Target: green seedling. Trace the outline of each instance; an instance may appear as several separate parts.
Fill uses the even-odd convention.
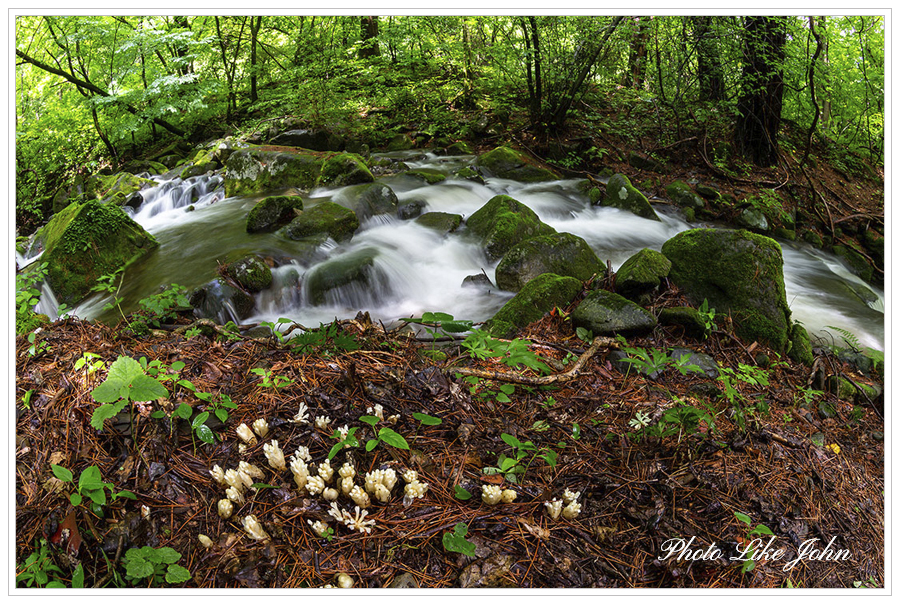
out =
[[[53,562],[47,539],[41,539],[34,552],[27,557],[25,561],[17,566],[16,575],[16,586],[42,588],[65,588],[66,586],[61,577],[63,570]],[[84,570],[80,561],[72,573],[72,588],[80,589],[84,587]]]
[[[86,496],[92,503],[89,507],[98,515],[102,515],[101,507],[107,504],[107,490],[113,501],[120,497],[135,500],[136,496],[130,491],[122,491],[116,492],[112,483],[103,482],[99,468],[93,465],[84,469],[80,475],[75,491],[70,494],[69,499],[71,504],[76,507],[82,505]],[[50,467],[55,477],[65,483],[74,483],[74,475],[70,470],[55,464]]]
[[[140,548],[131,548],[125,552],[125,561],[126,577],[135,585],[146,579],[151,587],[160,584],[164,579],[166,583],[173,584],[184,583],[191,578],[190,572],[185,568],[175,563],[181,559],[181,554],[169,547],[161,547],[156,549],[148,546],[144,546]]]
[[[449,552],[461,553],[467,556],[475,556],[476,545],[465,538],[468,531],[468,526],[464,523],[460,522],[455,525],[453,532],[444,532],[442,540],[444,549]]]
[[[91,419],[91,426],[98,430],[102,430],[104,421],[118,414],[132,401],[151,401],[168,396],[168,391],[158,380],[145,374],[141,364],[129,357],[119,356],[115,362],[111,365],[106,380],[92,390],[92,397],[96,402],[103,403],[94,412]]]
[[[754,551],[752,547],[748,547],[744,555],[745,560],[742,566],[742,572],[744,573],[754,570],[756,562],[753,558]],[[772,536],[774,534],[766,525],[759,524],[747,532],[748,540],[754,537],[766,535]],[[734,512],[735,517],[749,527],[753,526],[750,517],[739,512]]]
[[[283,388],[288,386],[294,382],[294,380],[284,376],[276,375],[272,376],[272,371],[264,368],[254,368],[250,372],[262,377],[261,385],[264,387],[271,387],[277,389]]]

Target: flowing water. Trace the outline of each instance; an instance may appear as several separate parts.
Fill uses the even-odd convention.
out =
[[[247,234],[246,216],[259,197],[225,198],[221,175],[207,175],[184,180],[159,180],[160,186],[143,193],[145,201],[133,217],[161,243],[159,249],[139,265],[128,269],[121,291],[125,313],[137,308],[137,301],[159,291],[160,287],[175,282],[192,290],[215,279],[217,266],[251,253],[274,259],[273,287],[256,295],[255,314],[243,322],[274,321],[283,316],[307,326],[353,316],[362,309],[387,325],[403,317],[419,316],[426,311],[444,311],[464,320],[484,321],[497,311],[513,294],[492,289],[461,286],[464,277],[484,272],[493,280],[497,262],[488,261],[478,245],[463,233],[447,235],[392,216],[378,215],[365,221],[350,241],[338,244],[331,240],[318,244],[291,241],[272,234]],[[646,247],[659,250],[664,242],[679,232],[707,224],[689,224],[670,206],[656,206],[661,222],[647,220],[618,209],[592,206],[578,190],[576,179],[531,185],[492,177],[483,185],[450,177],[451,173],[474,160],[473,156],[441,157],[394,153],[385,155],[404,158],[410,167],[437,170],[449,176],[447,180],[430,186],[402,174],[378,179],[392,188],[400,200],[419,200],[425,204],[424,210],[470,215],[496,194],[509,194],[534,210],[542,220],[561,232],[570,232],[585,239],[601,259],[618,268],[630,255]],[[853,276],[839,258],[804,245],[782,241],[787,298],[795,320],[802,322],[813,337],[825,335],[826,326],[836,326],[854,333],[863,345],[883,350],[884,330],[884,295]],[[325,261],[374,251],[374,276],[369,287],[346,286],[329,293],[322,305],[311,304],[303,279]],[[82,303],[74,312],[79,317],[109,319],[114,316],[102,308],[109,298],[98,295]],[[343,188],[316,189],[303,199],[305,209],[325,200],[344,203]],[[856,292],[861,286],[875,292],[868,304]]]

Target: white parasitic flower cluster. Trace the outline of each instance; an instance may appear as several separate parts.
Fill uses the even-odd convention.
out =
[[[222,499],[218,501],[217,510],[218,514],[221,518],[226,519],[230,518],[233,512],[233,506],[232,502],[228,499]]]
[[[263,450],[269,464],[272,468],[279,472],[284,472],[287,468],[283,452],[279,445],[277,440],[273,440],[268,443],[263,445]]]
[[[567,520],[573,520],[580,514],[582,505],[577,501],[581,494],[580,492],[573,492],[567,488],[564,492],[561,499],[554,498],[552,501],[544,503],[546,514],[553,520],[558,520],[560,516]]]
[[[334,473],[334,471],[330,464],[330,461],[327,459],[318,465],[318,474],[322,479],[325,483],[330,483]]]
[[[325,487],[325,483],[321,476],[310,476],[307,480],[306,484],[306,488],[307,492],[311,495],[316,495],[324,491]]]
[[[248,515],[242,519],[242,524],[249,537],[255,540],[265,540],[270,539],[269,535],[265,532],[255,516],[253,515]]]
[[[308,524],[309,524],[316,535],[322,538],[326,537],[330,528],[327,523],[318,520],[314,522],[311,520],[307,520]]]
[[[500,502],[502,495],[502,491],[499,486],[493,485],[482,485],[482,501],[489,505],[495,505]]]
[[[350,497],[358,507],[363,509],[367,508],[372,504],[369,495],[358,485],[353,487],[349,494]],[[384,489],[383,485],[379,484],[382,489]]]
[[[300,401],[298,411],[293,417],[292,421],[297,424],[304,425],[309,423],[309,410],[308,406],[304,403]]]
[[[303,459],[295,455],[291,461],[290,468],[293,475],[296,486],[301,491],[306,488],[309,476],[309,472],[307,464]]]
[[[374,407],[367,407],[366,411],[369,415],[373,415],[380,421],[384,421],[383,408],[382,404],[375,404]]]
[[[241,423],[236,429],[237,436],[246,444],[251,446],[255,446],[258,442],[252,430],[245,423]]]
[[[306,462],[311,462],[312,460],[308,447],[299,446],[293,456],[295,458],[300,459]]]
[[[220,486],[224,486],[226,484],[224,476],[224,472],[222,468],[217,464],[209,471],[211,476]]]
[[[267,421],[263,418],[259,418],[253,422],[252,427],[254,432],[261,438],[265,438],[269,431],[269,427]]]
[[[324,430],[327,429],[328,425],[332,420],[326,416],[317,416],[315,420],[315,424],[316,428]]]
[[[336,583],[338,588],[352,588],[354,585],[354,580],[346,573],[339,573],[336,578]]]
[[[377,528],[374,520],[365,520],[365,516],[369,513],[365,510],[361,510],[359,506],[355,506],[355,515],[349,512],[340,508],[336,502],[333,502],[328,514],[352,530],[356,530],[360,532],[370,533],[373,528]]]

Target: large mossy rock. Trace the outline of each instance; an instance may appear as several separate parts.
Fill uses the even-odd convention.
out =
[[[496,282],[499,288],[509,291],[518,292],[528,283],[541,274],[550,273],[585,281],[603,270],[603,264],[584,239],[569,233],[556,233],[530,238],[512,247],[502,258],[496,269]]]
[[[56,215],[36,235],[42,242],[45,251],[41,261],[48,262],[48,280],[59,302],[71,305],[86,296],[97,281],[98,277],[111,273],[144,257],[158,246],[158,242],[118,206],[92,200],[82,204],[72,204]]]
[[[663,245],[662,252],[672,263],[669,279],[683,289],[694,304],[699,305],[706,299],[709,305],[719,312],[732,314],[737,333],[746,339],[764,341],[779,351],[785,351],[791,326],[784,285],[782,249],[775,240],[743,230],[695,229],[678,234]]]
[[[278,134],[269,141],[270,145],[296,147],[318,151],[342,151],[344,148],[344,143],[340,137],[324,130],[294,129]]]
[[[399,201],[393,190],[388,186],[381,183],[371,183],[352,186],[342,190],[333,200],[338,203],[354,211],[357,217],[361,222],[376,215],[383,214],[395,214],[397,210]]]
[[[368,289],[373,285],[375,274],[374,261],[378,254],[377,250],[370,248],[365,248],[327,261],[312,269],[305,279],[304,284],[307,300],[314,305],[322,305],[328,302],[336,302],[335,296],[328,295],[336,290],[350,286]]]
[[[295,217],[284,230],[284,236],[294,240],[298,240],[319,234],[325,234],[339,242],[349,240],[360,226],[359,220],[354,212],[338,204],[328,201],[323,201],[316,205],[305,210]]]
[[[625,261],[616,273],[616,290],[624,296],[634,299],[657,288],[663,278],[667,277],[671,268],[671,262],[661,253],[646,247],[632,256]]]
[[[689,307],[674,307],[672,308],[663,308],[659,310],[658,320],[661,325],[678,326],[684,329],[685,334],[698,339],[708,337],[708,328],[706,323],[700,315],[697,309]]]
[[[106,176],[97,176],[93,181],[93,196],[105,204],[111,204],[122,206],[134,193],[158,185],[155,181],[137,176],[126,172],[122,172]]]
[[[496,336],[504,338],[512,337],[516,331],[541,318],[556,307],[567,307],[582,289],[581,281],[575,278],[562,276],[550,273],[544,273],[529,282],[486,323],[485,329]]]
[[[285,147],[275,149],[252,147],[232,152],[226,164],[225,187],[227,196],[249,195],[271,190],[291,188],[309,189],[315,187],[321,172],[323,159],[322,154],[300,149]]]
[[[500,258],[515,245],[533,237],[556,233],[555,229],[542,222],[532,210],[520,202],[506,195],[496,195],[467,219],[467,228],[479,238],[489,259],[496,260]]]
[[[684,208],[691,208],[695,210],[701,209],[705,207],[705,203],[702,197],[697,193],[686,183],[680,180],[677,180],[666,186],[666,193],[670,200],[677,205]]]
[[[525,182],[539,182],[559,179],[557,175],[549,170],[536,165],[524,155],[508,147],[502,146],[479,156],[474,164],[485,169],[493,176]]]
[[[834,245],[833,250],[834,254],[844,259],[849,265],[854,273],[864,280],[870,282],[873,276],[874,270],[872,266],[860,252],[852,247],[843,245]]]
[[[319,186],[344,186],[374,182],[374,177],[362,158],[358,155],[349,153],[340,153],[328,158],[323,162],[318,182]]]
[[[290,222],[295,216],[295,210],[303,210],[302,198],[298,196],[271,196],[263,199],[256,204],[248,214],[246,229],[248,233],[271,232]]]
[[[621,174],[616,174],[608,180],[606,187],[606,195],[600,202],[602,206],[614,207],[628,211],[647,219],[660,221],[648,200],[643,194],[632,185],[627,177]]]
[[[624,336],[636,335],[648,332],[656,326],[657,322],[655,317],[649,311],[619,295],[605,290],[595,290],[588,295],[570,315],[574,326],[584,328],[592,332],[594,336],[608,336],[620,334]]]
[[[247,318],[251,315],[255,303],[253,298],[247,293],[226,283],[224,279],[219,278],[195,290],[190,294],[189,303],[194,309],[195,316],[217,320],[221,325],[230,320]]]
[[[458,229],[462,222],[462,216],[458,214],[447,213],[443,212],[428,212],[415,219],[416,223],[431,229],[444,233],[449,233]]]
[[[791,346],[788,355],[792,360],[802,363],[807,366],[811,367],[815,361],[808,331],[800,323],[794,323],[790,332],[790,336]]]
[[[446,179],[445,175],[435,170],[425,169],[419,169],[415,170],[410,170],[405,172],[405,176],[412,177],[422,180],[427,184],[430,185],[436,184],[442,182]]]
[[[225,273],[246,291],[253,292],[258,292],[269,287],[273,278],[271,270],[258,256],[248,256],[226,266]]]

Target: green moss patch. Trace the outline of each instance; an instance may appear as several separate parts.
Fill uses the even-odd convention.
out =
[[[671,268],[671,262],[659,252],[649,249],[643,249],[627,259],[619,269],[616,275],[616,290],[626,297],[633,298],[656,289],[660,285],[661,279],[667,277]]]
[[[350,239],[359,227],[360,223],[355,213],[344,207],[329,201],[323,201],[318,204],[304,211],[294,218],[284,230],[284,235],[290,239],[297,240],[320,234],[326,234],[338,242]]]
[[[524,155],[508,147],[500,146],[478,157],[475,164],[486,169],[493,175],[500,178],[506,178],[524,182],[539,182],[559,179],[557,175],[548,169],[540,167]]]
[[[624,336],[635,335],[648,332],[656,326],[657,321],[652,313],[619,295],[605,290],[597,290],[590,293],[570,315],[574,326],[584,328],[592,332],[594,336],[620,334]]]
[[[328,158],[323,162],[318,180],[318,186],[343,186],[374,182],[374,177],[362,158],[358,154],[346,153],[339,153]]]
[[[249,195],[271,190],[291,188],[310,189],[316,185],[321,172],[325,154],[317,152],[288,147],[259,146],[235,151],[230,155],[226,164],[225,187],[227,196]]]
[[[295,216],[295,210],[303,210],[302,199],[298,196],[271,196],[263,199],[256,204],[247,215],[247,233],[270,232],[290,222]]]
[[[490,259],[495,260],[500,258],[515,245],[532,237],[553,234],[556,230],[542,222],[532,210],[520,202],[506,195],[499,195],[494,197],[468,218],[467,223],[469,230],[481,239],[485,252]]]
[[[459,228],[462,222],[462,216],[458,214],[447,213],[443,212],[428,212],[416,218],[415,222],[425,227],[445,233],[452,232]]]
[[[496,336],[508,338],[515,334],[516,330],[540,319],[554,308],[568,306],[581,290],[581,283],[578,279],[545,273],[530,281],[486,323],[485,329]]]
[[[603,270],[603,264],[583,238],[567,233],[555,233],[547,235],[530,238],[512,247],[502,258],[496,270],[496,281],[499,288],[509,291],[519,291],[528,283],[541,274],[550,273],[585,281]]]
[[[641,217],[653,220],[660,221],[646,197],[632,185],[627,177],[621,174],[616,174],[608,180],[606,187],[606,194],[600,203],[604,206],[613,207],[629,211]]]

